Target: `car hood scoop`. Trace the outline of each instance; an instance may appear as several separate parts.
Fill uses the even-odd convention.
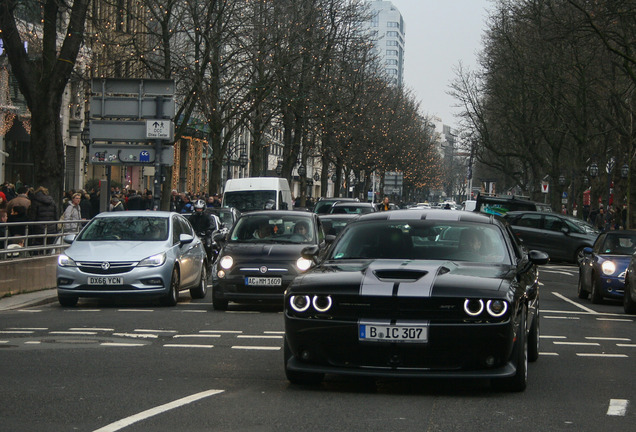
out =
[[[397,295],[415,296],[420,297],[429,297],[436,278],[440,274],[448,272],[448,268],[440,263],[431,263],[407,260],[400,263],[379,260],[369,264],[369,265],[363,273],[360,290],[362,295],[390,296]]]
[[[399,281],[410,282],[414,282],[418,280],[429,272],[426,270],[408,269],[380,269],[372,271],[379,280],[388,281],[392,280]]]

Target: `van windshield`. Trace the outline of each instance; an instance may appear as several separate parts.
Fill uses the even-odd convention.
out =
[[[248,191],[243,191],[227,192],[224,194],[223,207],[233,207],[237,209],[241,212],[269,209],[276,209],[276,190],[250,190]]]

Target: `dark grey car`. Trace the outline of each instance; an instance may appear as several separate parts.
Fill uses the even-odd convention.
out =
[[[548,212],[524,211],[513,211],[508,213],[503,217],[510,225],[513,232],[525,247],[546,252],[552,261],[561,261],[577,263],[583,258],[583,248],[592,247],[599,233],[592,225],[574,217]]]

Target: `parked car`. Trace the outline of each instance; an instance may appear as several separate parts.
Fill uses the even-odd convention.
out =
[[[604,298],[623,299],[626,272],[632,255],[636,250],[636,231],[627,230],[605,232],[599,235],[592,248],[583,248],[584,257],[579,264],[579,278],[577,292],[579,298],[584,299],[590,297],[591,302],[596,304],[601,303]]]
[[[332,198],[320,198],[314,206],[313,212],[319,214],[327,214],[334,203],[339,202],[359,202],[359,199],[355,198],[337,197]]]
[[[223,242],[213,274],[212,302],[215,310],[227,310],[228,302],[257,301],[282,302],[283,293],[293,278],[305,271],[315,264],[314,260],[302,258],[301,251],[309,246],[319,254],[326,249],[327,245],[321,224],[316,213],[278,210],[243,213],[227,236],[219,236],[214,240]]]
[[[548,212],[524,211],[510,211],[504,217],[510,225],[517,238],[521,240],[523,245],[530,249],[542,250],[548,254],[551,260],[578,263],[583,259],[583,249],[592,246],[598,237],[599,231],[590,224],[574,217]]]
[[[506,225],[496,218],[472,212],[450,212],[446,210],[398,210],[362,215],[346,227],[317,266],[296,277],[285,293],[284,367],[289,382],[300,384],[319,383],[327,373],[373,377],[490,378],[493,383],[514,391],[523,391],[527,384],[527,362],[537,360],[539,353],[539,289],[537,265],[548,263],[547,253],[522,249]],[[319,259],[315,250],[306,249],[302,255],[307,259]],[[438,233],[452,230],[458,233],[441,242]]]
[[[371,213],[377,211],[376,207],[372,203],[368,202],[335,202],[329,210],[329,214],[364,214]]]
[[[202,243],[185,217],[179,214],[167,212],[128,211],[124,212],[103,212],[93,218],[77,235],[65,236],[64,241],[72,245],[58,256],[57,279],[58,301],[63,306],[75,306],[79,297],[134,297],[159,298],[164,305],[173,306],[177,304],[180,290],[189,289],[192,298],[204,298],[207,291],[206,253]]]
[[[347,224],[354,220],[358,218],[359,214],[323,214],[319,216],[325,235],[331,235],[335,236],[339,235],[341,231],[345,228]]]
[[[530,211],[553,212],[549,204],[537,202],[513,195],[498,195],[478,194],[473,206],[472,203],[465,205],[466,210],[471,208],[475,211],[488,214],[492,214],[502,216],[511,211]]]

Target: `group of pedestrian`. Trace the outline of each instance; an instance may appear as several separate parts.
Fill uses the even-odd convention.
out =
[[[621,206],[610,206],[609,211],[605,211],[603,204],[599,204],[599,208],[590,212],[587,221],[596,227],[600,231],[617,230],[622,229],[626,226],[627,210],[626,205]]]
[[[185,192],[180,193],[174,189],[171,191],[170,204],[170,211],[185,214],[194,213],[194,205],[197,201],[202,200],[207,208],[214,207],[221,207],[222,204],[220,195],[218,193],[210,194],[201,193],[199,194],[193,194]]]

